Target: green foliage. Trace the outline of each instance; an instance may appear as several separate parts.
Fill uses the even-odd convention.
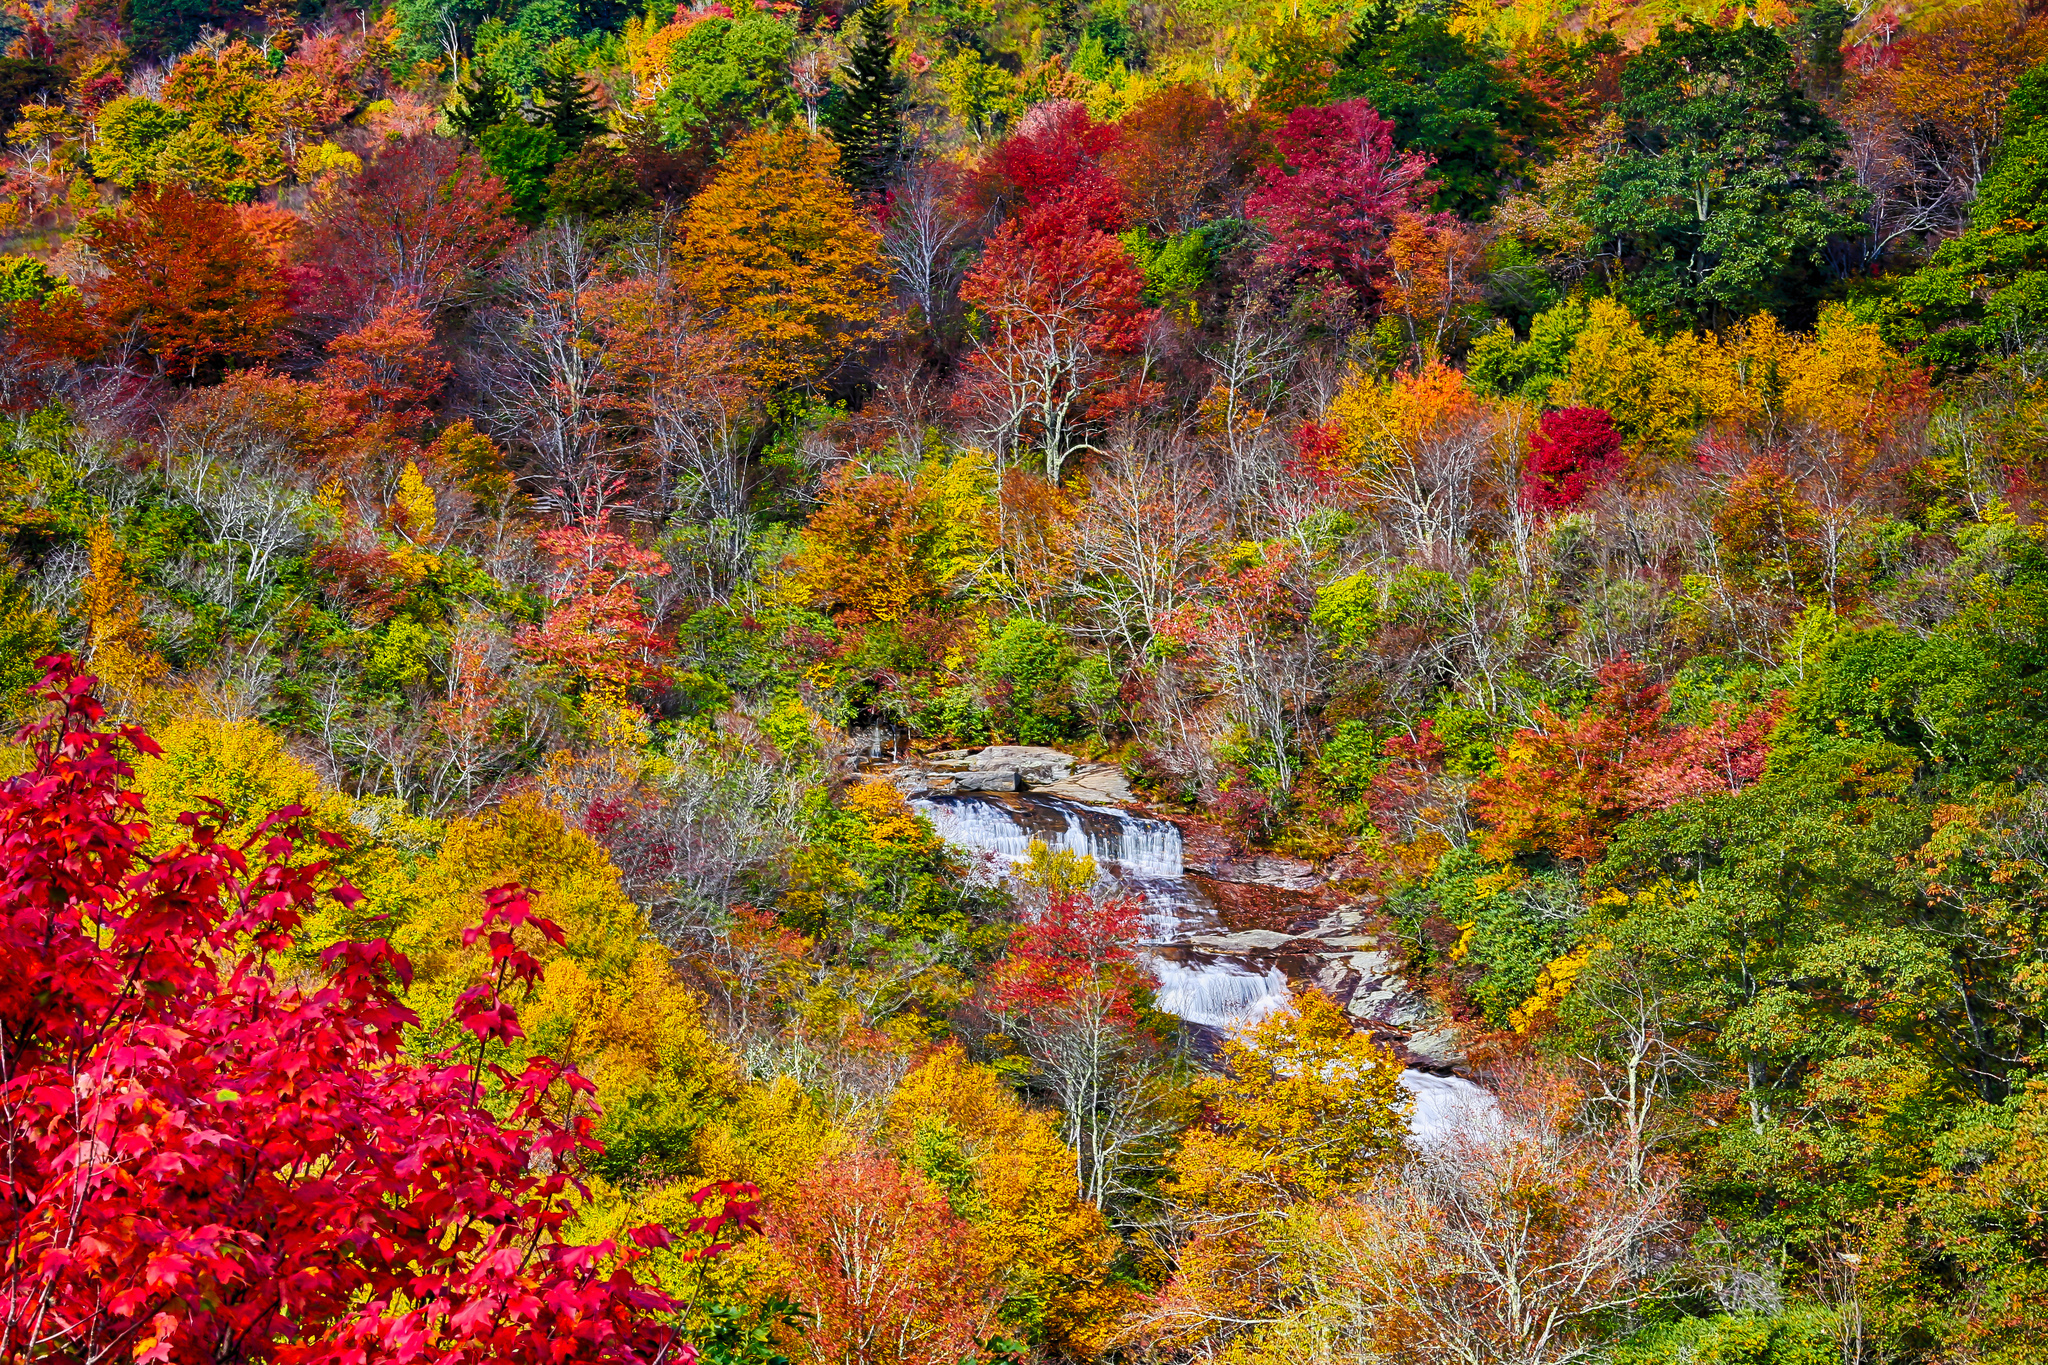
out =
[[[36,661],[57,652],[63,647],[59,624],[54,614],[35,608],[30,587],[11,566],[0,566],[0,722],[12,726],[27,718],[33,707],[26,690],[42,679],[43,671]]]
[[[1618,1345],[1612,1356],[1613,1365],[1838,1365],[1842,1358],[1839,1317],[1834,1310],[1814,1305],[1795,1306],[1775,1316],[1744,1314],[1686,1319],[1641,1330]]]
[[[478,144],[490,169],[502,182],[519,218],[530,223],[541,221],[547,209],[550,178],[568,152],[550,128],[530,124],[515,114],[481,133]]]
[[[1805,677],[1792,691],[1790,710],[1774,734],[1772,765],[1784,771],[1837,748],[1883,744],[1910,751],[1940,785],[1962,794],[1978,783],[2019,781],[2048,762],[2048,706],[2042,684],[2048,673],[2048,590],[2026,583],[1995,591],[1938,631],[1917,635],[1889,625],[1842,631],[1818,647],[1805,663]]]
[[[1445,15],[1421,10],[1404,16],[1390,0],[1379,0],[1361,16],[1342,55],[1328,94],[1331,100],[1365,97],[1394,127],[1397,146],[1433,157],[1430,175],[1439,185],[1432,207],[1472,217],[1494,203],[1502,192],[1506,170],[1521,143],[1547,135],[1537,102],[1505,68],[1453,31]]]
[[[614,149],[593,143],[560,162],[549,174],[546,190],[547,213],[551,217],[610,218],[649,206],[651,201],[641,189],[630,164]]]
[[[1728,30],[1691,23],[1660,29],[1658,42],[1637,55],[1624,70],[1622,111],[1628,144],[1605,168],[1589,221],[1601,234],[1624,241],[1632,262],[1624,294],[1637,309],[1679,323],[1738,318],[1766,309],[1789,319],[1808,315],[1829,276],[1823,252],[1831,238],[1860,232],[1864,196],[1845,163],[1847,140],[1839,127],[1796,86],[1792,54],[1783,34],[1748,21]]]
[[[1921,343],[1920,353],[1947,371],[1966,370],[1987,357],[2018,354],[2048,344],[2048,221],[2038,209],[2048,196],[2048,121],[2030,119],[2004,143],[1972,206],[1970,230],[1940,245],[1926,268],[1900,281],[1895,306],[1903,316],[1902,341]],[[2023,83],[2024,99],[2048,101],[2048,96]]]
[[[534,88],[534,101],[539,124],[551,132],[567,155],[579,151],[589,139],[605,130],[605,124],[596,111],[596,102],[586,85],[578,59],[581,55],[572,49],[552,54]]]
[[[1470,381],[1483,390],[1504,397],[1519,397],[1538,404],[1545,403],[1552,387],[1566,376],[1571,349],[1588,322],[1588,311],[1583,301],[1575,298],[1562,301],[1531,317],[1527,341],[1517,339],[1512,329],[1499,325],[1477,338],[1467,358],[1467,371]]]
[[[172,138],[189,124],[189,116],[139,96],[123,95],[108,103],[96,120],[98,136],[88,155],[95,174],[127,190],[152,181],[156,174],[157,158]]]
[[[839,148],[839,173],[853,189],[873,194],[883,189],[902,158],[904,134],[903,116],[909,83],[893,71],[897,45],[881,0],[870,0],[856,14],[857,35],[844,70],[844,83],[836,88],[820,122]]]
[[[869,781],[854,787],[840,804],[830,804],[819,791],[806,807],[804,845],[794,854],[779,909],[784,921],[805,934],[825,939],[858,961],[946,962],[957,967],[988,955],[1005,940],[1003,929],[989,920],[992,907],[983,894],[967,885],[958,856],[885,782]]]
[[[1424,953],[1442,960],[1494,1028],[1507,1028],[1510,1012],[1530,998],[1545,967],[1575,943],[1581,919],[1576,885],[1567,873],[1553,869],[1530,874],[1519,868],[1491,863],[1470,846],[1447,853],[1424,883],[1403,890],[1391,903],[1393,914]],[[1448,949],[1427,937],[1431,920],[1459,935]]]
[[[1216,263],[1211,239],[1219,234],[1209,224],[1160,240],[1141,227],[1123,232],[1119,237],[1146,278],[1145,298],[1148,303],[1168,306],[1193,321],[1199,320],[1192,297],[1209,282]]]
[[[1013,617],[1002,625],[983,652],[979,672],[990,687],[992,716],[997,726],[1027,745],[1052,743],[1071,734],[1075,718],[1068,699],[1067,682],[1078,656],[1058,627],[1027,617]]]
[[[482,62],[472,61],[465,65],[462,79],[455,88],[447,108],[448,123],[458,132],[474,141],[511,114],[516,104],[513,94],[491,68]]]
[[[694,23],[670,52],[670,83],[655,100],[654,116],[664,138],[673,146],[693,144],[723,145],[752,124],[787,115],[794,109],[785,74],[796,40],[791,28],[764,12],[750,9],[732,18],[714,17]]]
[[[0,255],[0,303],[40,302],[67,285],[64,279],[50,270],[43,262],[31,256],[17,255]]]

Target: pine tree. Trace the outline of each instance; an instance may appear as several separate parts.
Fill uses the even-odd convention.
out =
[[[552,132],[566,152],[572,154],[591,138],[606,129],[579,69],[567,62],[549,65],[536,83],[534,94],[539,124]]]
[[[470,61],[446,113],[449,124],[466,138],[475,141],[484,130],[500,122],[512,108],[513,100],[504,85],[475,61]]]
[[[852,48],[848,79],[824,117],[825,127],[840,149],[839,174],[855,190],[880,192],[902,157],[904,138],[903,111],[908,84],[892,70],[897,43],[878,0],[871,0],[858,11],[859,35]]]

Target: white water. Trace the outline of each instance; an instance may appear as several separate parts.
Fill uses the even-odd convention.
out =
[[[1117,876],[1146,899],[1158,1008],[1205,1030],[1225,1034],[1248,1028],[1288,1005],[1291,982],[1270,953],[1229,953],[1193,946],[1186,939],[1226,932],[1211,904],[1185,880],[1180,832],[1172,823],[1043,796],[962,794],[912,799],[911,805],[930,819],[940,835],[964,851],[991,861],[999,874],[1028,857],[1030,842],[1041,839],[1051,848],[1094,858],[1104,872]],[[1410,1123],[1411,1143],[1422,1148],[1451,1134],[1484,1128],[1498,1111],[1492,1095],[1466,1079],[1409,1069],[1399,1079],[1415,1101]]]
[[[1413,1097],[1414,1105],[1409,1124],[1412,1145],[1426,1147],[1459,1133],[1468,1135],[1491,1126],[1498,1114],[1498,1104],[1489,1092],[1463,1077],[1445,1076],[1408,1068],[1398,1079]]]
[[[1207,954],[1188,962],[1155,953],[1151,964],[1159,984],[1155,1000],[1159,1009],[1184,1020],[1226,1032],[1247,1028],[1287,1006],[1290,998],[1289,982],[1278,966],[1260,967]]]
[[[965,795],[915,798],[909,804],[929,818],[942,837],[967,851],[993,856],[1005,872],[1009,863],[1027,859],[1029,843],[1042,840],[1053,852],[1066,851],[1093,858],[1103,870],[1130,878],[1179,880],[1183,873],[1181,836],[1177,828],[1168,822],[1139,818],[1114,807],[1098,807],[1037,796],[1012,798],[1030,818],[1025,820],[1005,802]]]

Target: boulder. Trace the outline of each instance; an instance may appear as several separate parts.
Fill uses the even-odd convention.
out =
[[[969,771],[957,774],[947,789],[951,791],[968,792],[1016,792],[1023,789],[1019,773],[1013,769],[988,771]]]

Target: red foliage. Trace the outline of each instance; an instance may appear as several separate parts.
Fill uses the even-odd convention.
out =
[[[452,371],[435,346],[430,316],[407,296],[386,303],[368,322],[332,341],[318,377],[355,424],[401,435],[417,435],[432,418],[432,405]]]
[[[1067,100],[1038,104],[1020,123],[1017,131],[989,153],[980,165],[972,191],[980,207],[1007,203],[1028,210],[1059,209],[1040,218],[1039,232],[1080,231],[1115,233],[1125,225],[1126,212],[1122,190],[1103,165],[1103,158],[1120,144],[1118,127],[1094,122],[1080,102]]]
[[[659,680],[659,662],[668,652],[668,644],[653,633],[638,593],[639,580],[666,575],[669,566],[659,554],[634,547],[625,537],[587,521],[542,532],[535,538],[556,564],[548,590],[551,605],[543,626],[526,628],[519,637],[520,648],[579,677],[623,685],[650,686]]]
[[[1019,925],[1013,934],[1010,954],[991,977],[990,1005],[1000,1014],[1060,1014],[1082,996],[1105,998],[1110,1017],[1126,1025],[1134,1021],[1140,985],[1146,980],[1136,947],[1144,938],[1144,906],[1139,897],[1123,896],[1103,901],[1085,893],[1056,897],[1038,918]]]
[[[35,764],[0,793],[0,1171],[0,1358],[52,1360],[462,1362],[690,1360],[661,1319],[677,1305],[636,1281],[629,1265],[669,1236],[658,1226],[634,1230],[631,1246],[571,1244],[565,1231],[584,1193],[564,1167],[596,1147],[587,1100],[557,1121],[543,1101],[592,1089],[577,1073],[537,1056],[517,1075],[486,1061],[490,1042],[520,1036],[506,988],[541,971],[517,936],[562,937],[514,885],[489,892],[484,922],[467,937],[487,941],[495,969],[456,1008],[477,1049],[466,1061],[406,1059],[404,1029],[419,1022],[398,996],[412,969],[385,941],[336,944],[315,971],[276,969],[329,866],[290,862],[304,834],[299,807],[277,812],[243,843],[228,845],[205,816],[183,816],[188,842],[154,858],[140,853],[149,833],[120,746],[158,752],[139,729],[99,730],[103,712],[68,658],[51,658],[42,694],[61,706],[56,719],[30,728]],[[715,1243],[724,1227],[752,1225],[751,1191],[735,1187],[725,1210],[691,1227]],[[505,1123],[486,1106],[485,1080],[505,1098]],[[348,905],[361,896],[344,882],[330,893]]]
[[[981,1254],[975,1230],[952,1211],[940,1190],[891,1159],[864,1146],[824,1159],[789,1206],[770,1215],[766,1229],[790,1267],[787,1287],[813,1315],[805,1334],[806,1352],[819,1361],[856,1361],[866,1365],[948,1365],[979,1358],[983,1341],[994,1334],[1003,1278]]]
[[[1324,107],[1305,106],[1293,110],[1273,140],[1284,164],[1260,168],[1261,185],[1247,200],[1247,215],[1262,220],[1273,238],[1261,255],[1261,264],[1290,278],[1331,271],[1362,300],[1369,296],[1378,264],[1378,250],[1399,213],[1419,211],[1434,187],[1425,177],[1430,160],[1415,153],[1395,152],[1392,123],[1380,117],[1366,100],[1356,99]]]
[[[1250,172],[1251,153],[1256,141],[1256,125],[1251,118],[1233,115],[1228,106],[1198,84],[1174,84],[1157,91],[1135,106],[1120,122],[1121,139],[1102,154],[1104,164],[1120,183],[1132,223],[1147,225],[1164,235],[1188,231],[1225,203]]]
[[[1143,384],[1121,384],[1118,358],[1139,352],[1157,312],[1143,303],[1144,278],[1122,243],[1107,233],[1074,225],[1062,201],[1003,223],[961,285],[961,299],[983,312],[983,342],[967,363],[962,404],[1001,413],[1020,436],[1055,449],[1063,459],[1079,417],[1099,417],[1148,400],[1153,390]]]
[[[1760,775],[1768,754],[1767,735],[1777,716],[1776,705],[1759,709],[1738,722],[1724,709],[1711,725],[1666,731],[1663,725],[1669,702],[1665,686],[1649,682],[1643,668],[1624,655],[1600,669],[1601,690],[1581,714],[1567,722],[1544,704],[1536,709],[1537,728],[1522,730],[1500,751],[1499,771],[1473,787],[1474,805],[1490,828],[1484,838],[1491,856],[1508,856],[1542,850],[1566,858],[1597,860],[1620,821],[1639,811],[1666,807],[1693,796],[1739,790]]]
[[[1547,510],[1561,510],[1574,506],[1623,466],[1622,443],[1607,410],[1595,408],[1570,408],[1542,414],[1537,431],[1530,435],[1530,457],[1525,474],[1524,495],[1530,505]]]
[[[106,271],[93,283],[91,317],[107,346],[138,334],[168,373],[184,377],[263,359],[278,350],[278,331],[287,318],[285,286],[270,252],[246,230],[233,208],[197,198],[180,186],[139,191],[122,212],[92,218],[81,232]]]
[[[1307,483],[1320,495],[1328,496],[1342,488],[1349,478],[1349,466],[1343,450],[1341,424],[1334,421],[1325,423],[1305,420],[1296,431],[1294,456],[1287,462],[1286,471],[1291,479]]]
[[[407,297],[432,316],[474,287],[482,271],[513,242],[518,232],[504,187],[475,154],[446,139],[425,137],[387,147],[359,176],[319,199],[313,207],[304,263],[313,311],[352,323],[364,322],[390,303]]]

